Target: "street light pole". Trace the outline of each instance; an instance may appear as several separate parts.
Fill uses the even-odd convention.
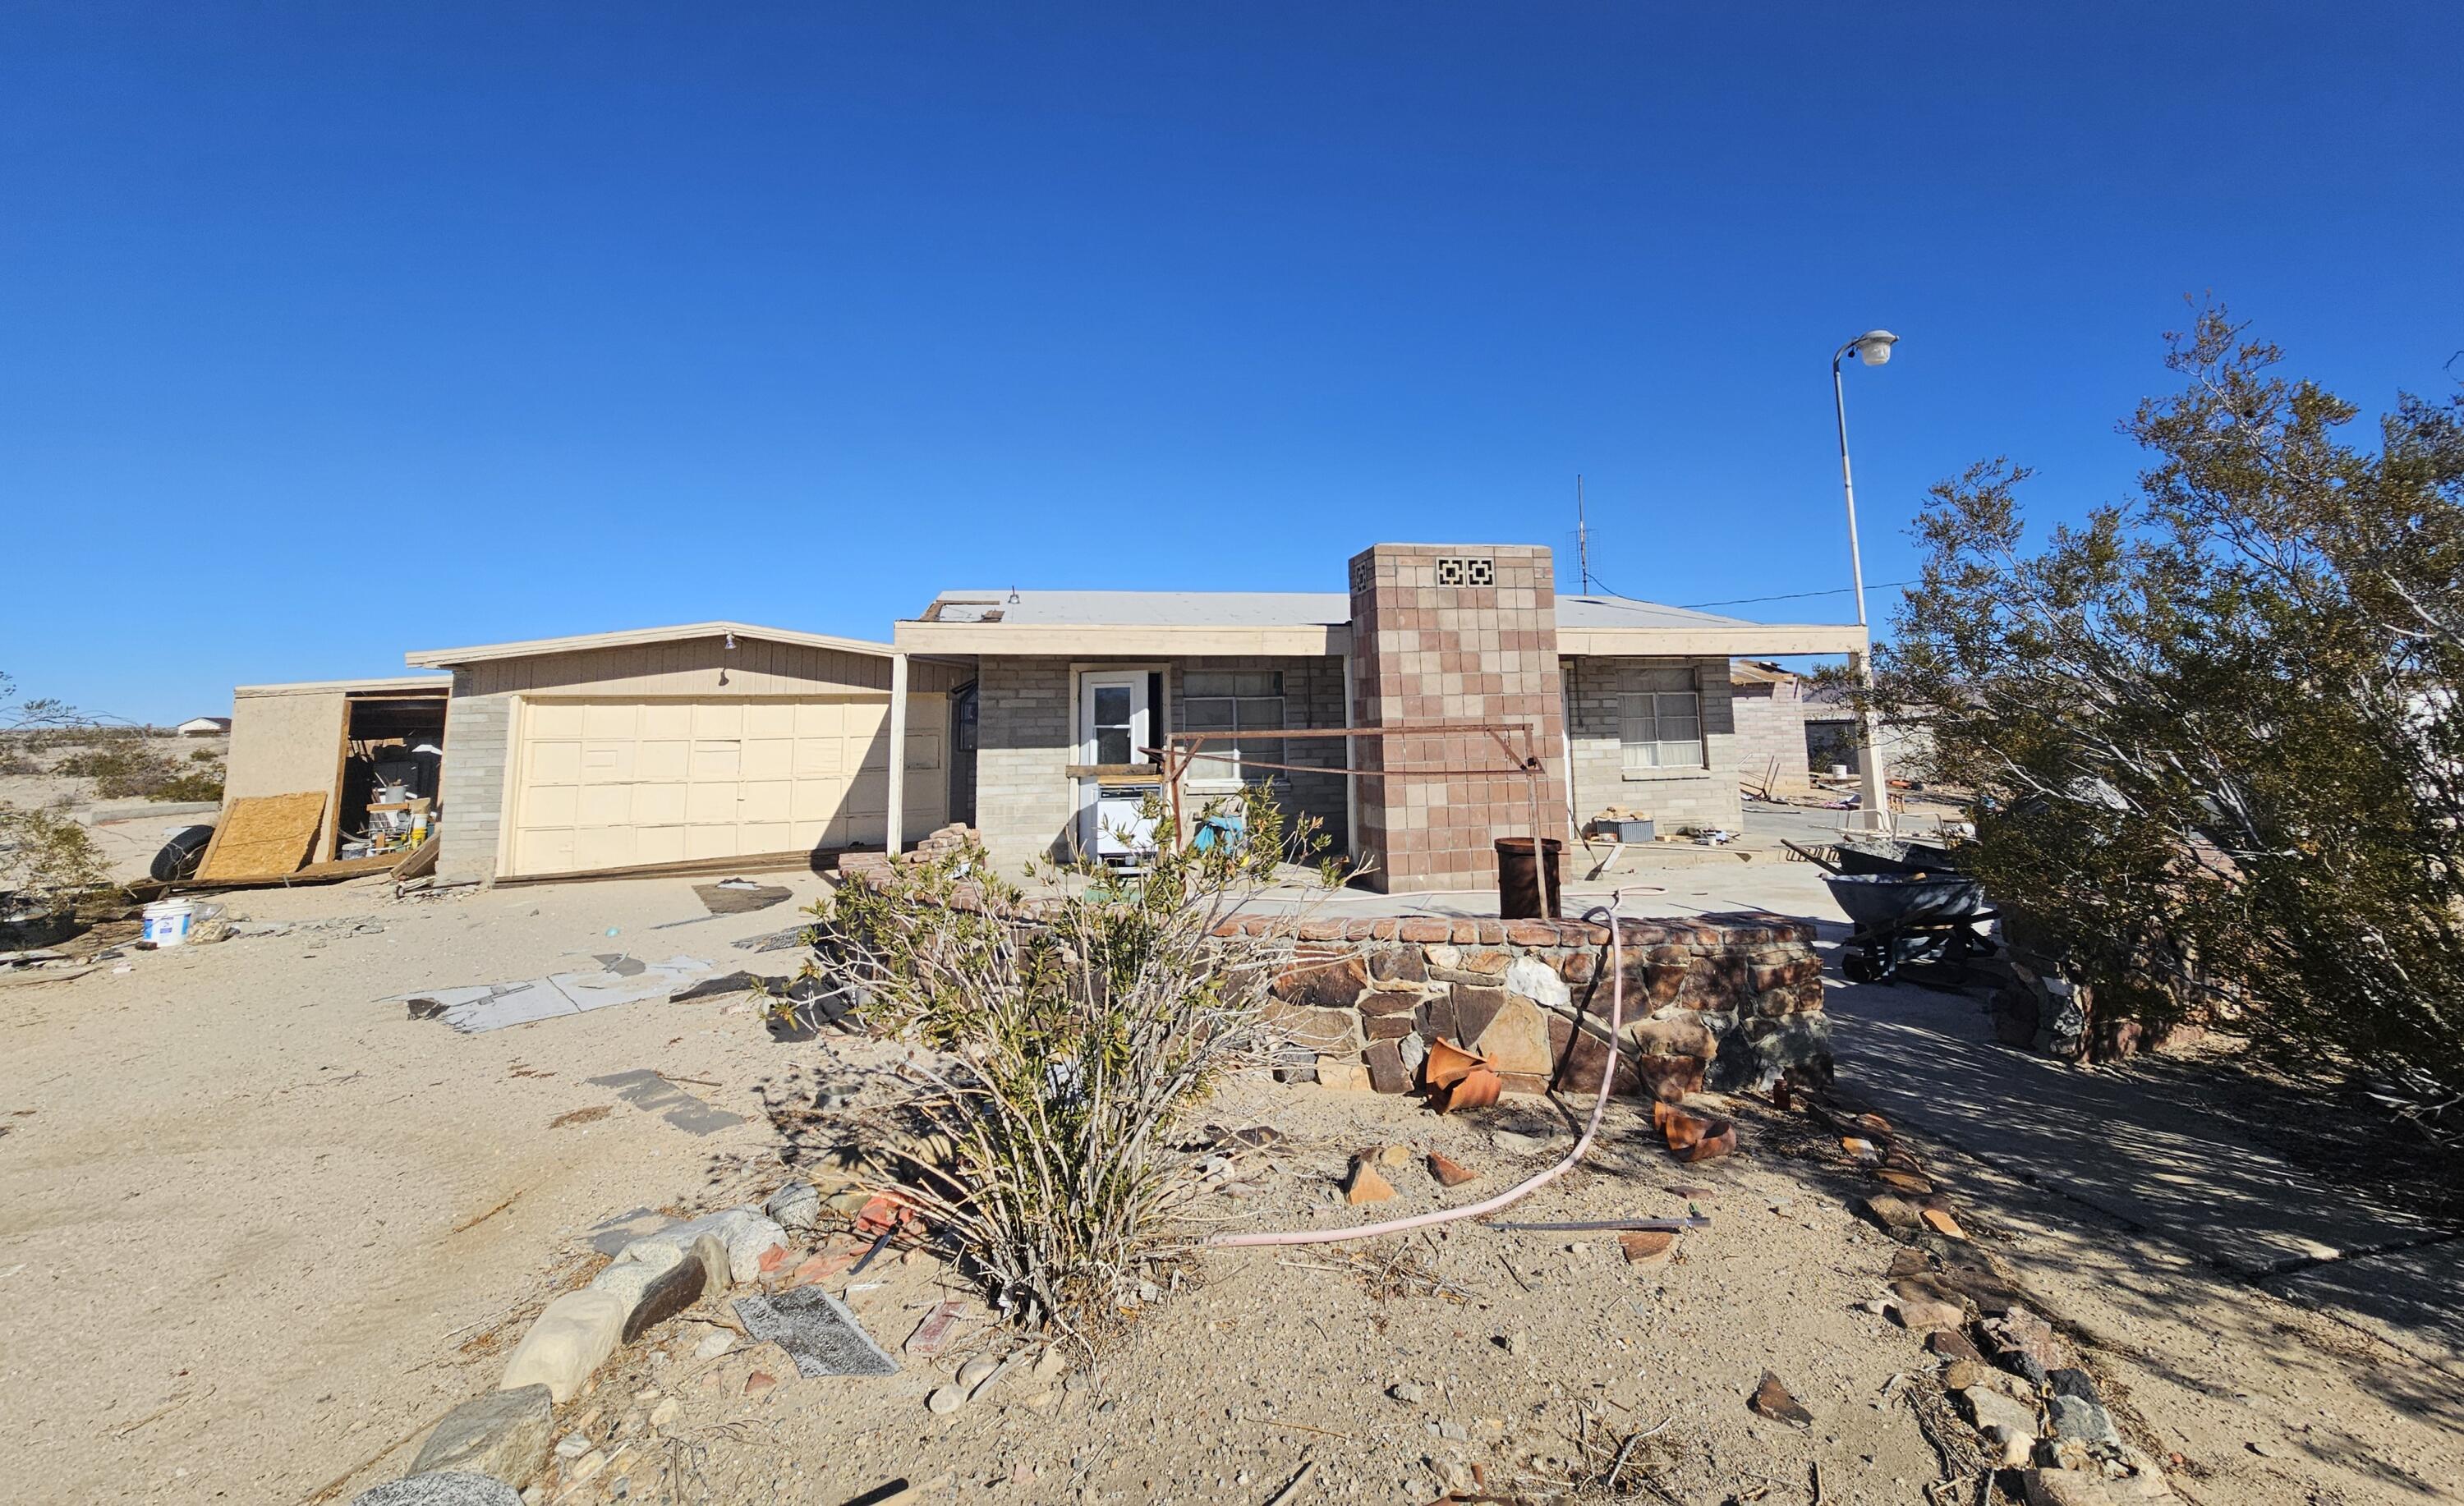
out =
[[[1861,561],[1844,403],[1842,361],[1853,350],[1867,366],[1885,365],[1898,338],[1885,330],[1873,330],[1840,346],[1831,363],[1858,626],[1870,632],[1862,579]],[[1883,769],[1871,713],[1861,711],[1859,718],[1862,742],[1860,751],[1861,798],[1867,824],[1877,830],[1889,830],[1891,821],[1886,773]],[[1869,692],[1874,688],[1869,639],[1865,648],[1856,656],[1862,688]]]

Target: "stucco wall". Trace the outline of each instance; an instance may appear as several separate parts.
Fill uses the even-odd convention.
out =
[[[890,659],[739,637],[733,651],[715,638],[489,661],[455,668],[447,723],[441,796],[440,876],[450,881],[495,879],[507,794],[509,734],[517,697],[668,697],[699,699],[889,692]],[[947,714],[940,694],[963,682],[966,671],[954,666],[910,661],[910,692],[932,691],[933,700],[911,699],[912,713],[940,727]],[[920,838],[925,828],[910,818],[906,838]]]
[[[1689,660],[1584,658],[1564,660],[1573,780],[1573,816],[1578,830],[1607,806],[1620,806],[1651,816],[1662,836],[1685,827],[1742,829],[1742,804],[1738,783],[1739,743],[1727,658]],[[1707,767],[1700,770],[1626,771],[1623,766],[1621,696],[1631,692],[1693,688],[1700,693]]]

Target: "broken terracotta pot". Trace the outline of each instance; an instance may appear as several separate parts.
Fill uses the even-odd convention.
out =
[[[1429,1101],[1432,1106],[1441,1114],[1491,1105],[1497,1102],[1502,1089],[1502,1079],[1485,1065],[1477,1066],[1450,1084],[1432,1088]]]
[[[1432,1088],[1451,1087],[1475,1070],[1488,1066],[1485,1059],[1441,1039],[1430,1045],[1423,1070],[1424,1080]]]

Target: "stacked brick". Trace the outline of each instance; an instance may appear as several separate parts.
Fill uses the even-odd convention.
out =
[[[1483,1056],[1501,1074],[1507,1092],[1593,1091],[1611,1058],[1608,1031],[1613,962],[1607,928],[1579,922],[1412,919],[1303,921],[1244,916],[1224,931],[1287,944],[1291,959],[1273,983],[1273,1011],[1296,1046],[1282,1075],[1332,1086],[1397,1094],[1418,1087],[1429,1046],[1441,1040]],[[1829,1032],[1811,925],[1776,915],[1743,914],[1623,923],[1624,1020],[1615,1055],[1615,1090],[1677,1101],[1689,1092],[1765,1084],[1786,1072],[1826,1079],[1831,1069]]]
[[[1482,888],[1496,882],[1495,839],[1534,835],[1556,835],[1564,820],[1562,698],[1551,552],[1529,546],[1379,544],[1354,557],[1350,565],[1356,726],[1371,727],[1431,723],[1508,724],[1530,729],[1529,748],[1548,771],[1535,790],[1490,736],[1478,733],[1358,739],[1359,768],[1501,771],[1478,774],[1368,775],[1358,781],[1357,836],[1365,854],[1375,860],[1365,882],[1387,890]],[[1518,757],[1526,743],[1508,738]]]

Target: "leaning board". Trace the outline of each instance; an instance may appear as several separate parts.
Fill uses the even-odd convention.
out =
[[[326,795],[321,791],[277,796],[235,799],[222,819],[195,878],[199,884],[246,882],[282,877],[296,872],[306,861],[320,831]]]

